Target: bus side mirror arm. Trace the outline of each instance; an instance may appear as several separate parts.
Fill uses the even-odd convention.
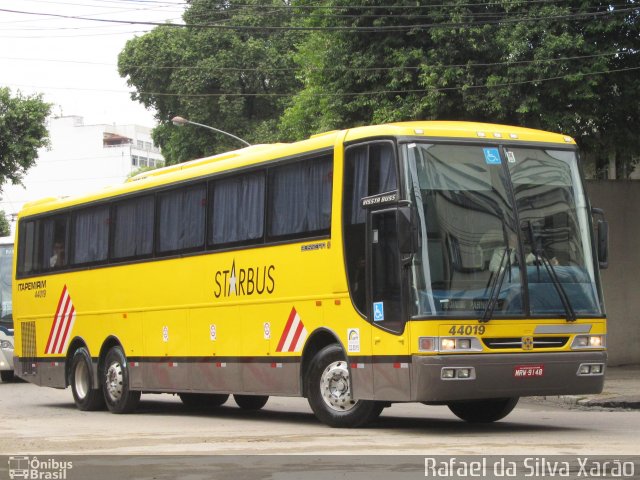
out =
[[[592,215],[602,217],[596,222],[597,229],[596,244],[598,261],[600,269],[606,269],[608,266],[608,255],[609,233],[609,226],[607,221],[604,217],[604,210],[597,208],[592,208],[591,211]]]

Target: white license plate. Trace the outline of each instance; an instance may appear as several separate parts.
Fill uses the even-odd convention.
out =
[[[513,376],[516,378],[523,378],[542,377],[544,374],[544,365],[522,365],[514,367]]]

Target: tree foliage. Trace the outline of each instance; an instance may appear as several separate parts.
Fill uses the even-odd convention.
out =
[[[640,99],[640,8],[636,0],[623,0],[613,3],[589,0],[538,1],[522,0],[419,2],[404,0],[280,0],[234,0],[227,2],[211,0],[192,0],[184,17],[187,28],[161,27],[129,43],[120,57],[120,71],[137,90],[134,97],[157,110],[161,124],[154,134],[170,162],[239,146],[232,141],[192,127],[178,129],[167,123],[174,114],[227,130],[254,142],[300,139],[320,131],[376,123],[422,119],[489,121],[563,132],[575,137],[583,148],[602,164],[616,160],[628,174],[639,149]],[[257,28],[230,29],[213,28],[211,24]],[[286,30],[267,30],[275,25]],[[165,66],[190,66],[184,69]]]
[[[564,132],[575,137],[584,149],[594,153],[604,161],[613,156],[632,162],[633,153],[638,151],[639,110],[640,81],[638,56],[640,51],[639,8],[635,0],[612,3],[594,1],[532,2],[520,0],[474,3],[467,0],[416,3],[407,1],[361,2],[362,9],[352,0],[330,0],[320,4],[340,16],[326,16],[327,9],[320,7],[298,22],[302,25],[321,27],[379,27],[375,32],[350,30],[313,32],[301,43],[294,58],[301,69],[304,86],[283,116],[282,125],[289,138],[300,138],[320,130],[372,123],[418,119],[449,119],[497,122]]]
[[[208,24],[233,24],[259,27],[288,24],[288,11],[283,8],[264,15],[261,9],[263,5],[283,5],[275,0],[270,1],[258,0],[193,0],[183,17],[187,28],[162,26],[145,35],[129,41],[119,57],[119,71],[136,90],[133,96],[147,107],[155,108],[160,125],[154,130],[154,139],[161,147],[168,164],[179,162],[241,146],[236,140],[193,126],[177,127],[171,124],[171,118],[178,115],[193,121],[228,131],[252,143],[275,140],[277,121],[284,108],[285,97],[281,96],[297,89],[298,83],[289,70],[295,66],[290,54],[293,32],[273,33],[259,30],[242,31],[199,27]]]
[[[50,112],[51,105],[42,101],[42,95],[24,96],[19,93],[13,96],[8,88],[0,88],[0,187],[9,181],[15,184],[19,183],[28,169],[34,165],[37,157],[38,149],[48,145],[48,131],[46,125],[46,120]]]
[[[10,223],[8,219],[4,210],[0,210],[0,237],[5,237],[10,235],[11,233],[11,228]]]

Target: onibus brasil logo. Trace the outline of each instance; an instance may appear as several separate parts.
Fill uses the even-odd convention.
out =
[[[8,460],[9,474],[10,479],[54,480],[63,480],[67,479],[67,471],[73,468],[73,462],[69,461],[61,461],[53,458],[39,459],[38,457],[20,456],[10,456]]]

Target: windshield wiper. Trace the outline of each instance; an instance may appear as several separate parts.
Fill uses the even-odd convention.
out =
[[[498,273],[494,278],[492,283],[488,301],[482,316],[478,321],[482,323],[488,322],[491,318],[496,305],[499,299],[499,295],[506,275],[507,270],[511,271],[510,264],[510,260],[513,249],[507,246],[504,250],[498,269]],[[505,267],[505,258],[507,260],[507,264]]]
[[[566,314],[566,320],[570,322],[576,321],[577,317],[569,298],[557,275],[555,268],[545,253],[541,245],[536,245],[534,235],[533,228],[531,222],[527,220],[527,228],[529,239],[537,264],[542,263],[546,270],[557,292]]]

